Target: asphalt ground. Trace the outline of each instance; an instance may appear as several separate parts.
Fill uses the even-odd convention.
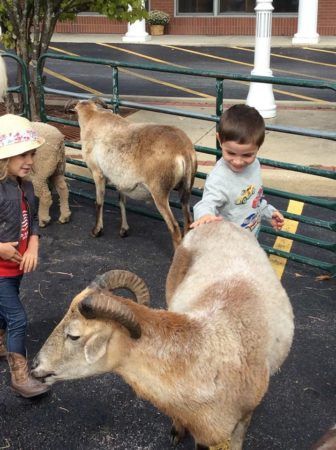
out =
[[[169,234],[163,222],[131,213],[127,214],[132,233],[124,240],[119,235],[119,209],[106,205],[104,210],[105,234],[96,240],[88,235],[95,218],[95,209],[93,201],[71,194],[72,221],[63,226],[56,222],[58,214],[56,197],[52,210],[53,223],[41,232],[40,263],[36,272],[26,276],[22,284],[22,292],[29,319],[28,350],[31,357],[38,351],[49,334],[65,313],[72,298],[97,275],[111,269],[120,268],[133,271],[142,277],[150,287],[152,308],[165,308],[164,291],[166,277],[172,257],[172,248]],[[335,300],[335,279],[320,280],[321,271],[313,267],[288,261],[282,280],[291,300],[295,314],[295,337],[291,352],[280,372],[273,377],[267,394],[255,413],[247,435],[244,450],[307,450],[335,421],[336,413],[335,390],[335,327],[336,323]],[[171,448],[169,441],[170,420],[145,401],[139,399],[121,379],[111,374],[88,379],[56,384],[48,395],[40,399],[28,400],[15,396],[10,389],[7,365],[3,360],[0,364],[0,447],[16,450],[96,450],[100,449],[125,450],[167,450]],[[188,437],[177,450],[193,450],[193,444]],[[282,199],[268,199],[279,208],[285,209],[287,203]],[[270,244],[272,238],[262,233],[260,242]],[[71,186],[79,191],[83,187],[79,182],[70,181]],[[293,244],[297,251],[304,251],[301,244]],[[109,192],[108,197],[114,198],[115,193]],[[85,187],[89,192],[93,188]]]
[[[107,43],[79,43],[53,42],[48,50],[58,54],[113,60],[132,63],[174,65],[178,68],[190,68],[207,71],[212,70],[249,75],[254,65],[254,49],[238,45],[229,47],[197,47],[178,45],[151,45]],[[136,96],[148,95],[164,97],[211,98],[215,97],[215,81],[207,78],[132,69],[120,69],[120,80],[119,85],[121,95]],[[275,77],[294,77],[306,80],[317,79],[329,82],[335,82],[336,48],[321,49],[307,47],[301,48],[275,48],[271,52],[271,68]],[[46,75],[46,87],[83,93],[112,93],[112,73],[110,68],[86,63],[74,63],[69,61],[47,60],[45,75]],[[276,101],[283,100],[323,102],[335,102],[335,91],[274,85],[273,90]],[[243,99],[247,97],[249,87],[248,83],[226,80],[224,84],[224,98],[233,99]],[[16,69],[16,64],[7,58],[10,80],[14,84]]]

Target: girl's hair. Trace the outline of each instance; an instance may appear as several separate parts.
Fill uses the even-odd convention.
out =
[[[8,166],[9,158],[4,158],[6,159],[0,159],[0,181],[2,181],[7,178],[8,173],[8,169],[7,171]]]
[[[239,104],[231,107],[224,112],[221,117],[218,129],[219,138],[221,143],[227,141],[233,141],[239,144],[249,144],[251,143],[255,145],[259,148],[263,143],[265,135],[265,125],[264,120],[260,114],[255,108],[243,104]]]

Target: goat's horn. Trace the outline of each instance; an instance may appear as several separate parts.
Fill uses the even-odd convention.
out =
[[[120,288],[125,288],[133,292],[136,298],[137,303],[149,305],[150,301],[150,296],[148,288],[145,283],[140,277],[133,273],[129,271],[123,270],[111,270],[102,275],[96,277],[89,287],[94,289],[96,286],[100,289],[107,289],[110,291]]]
[[[101,319],[114,320],[118,322],[122,325],[129,331],[131,338],[138,339],[141,337],[141,328],[135,317],[134,313],[131,310],[124,302],[124,298],[113,295],[106,295],[101,292],[87,297],[78,304],[79,311],[86,319]]]
[[[77,104],[79,100],[70,99],[65,105],[64,108],[64,112],[67,113],[74,112],[74,108]]]
[[[96,104],[97,104],[106,109],[108,109],[108,104],[105,102],[99,97],[91,97],[90,100]]]

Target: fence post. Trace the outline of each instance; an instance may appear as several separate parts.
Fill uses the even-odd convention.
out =
[[[254,68],[251,72],[251,75],[268,76],[273,76],[270,66],[271,37],[272,33],[272,10],[273,12],[272,0],[257,0],[255,9],[256,13],[256,34],[255,43],[254,64]],[[251,82],[247,99],[247,105],[255,107],[264,118],[276,117],[276,106],[274,98],[272,84],[259,83]]]
[[[318,1],[318,0],[299,0],[298,19],[298,32],[294,36],[292,40],[292,44],[315,44],[319,42],[319,35],[317,32]]]

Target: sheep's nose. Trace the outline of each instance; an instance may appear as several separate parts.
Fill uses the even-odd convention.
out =
[[[39,360],[39,356],[37,355],[36,355],[32,362],[31,367],[32,370],[36,369],[38,366],[40,362]]]

